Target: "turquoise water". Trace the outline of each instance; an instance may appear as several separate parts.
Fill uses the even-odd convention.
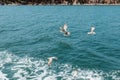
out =
[[[0,80],[120,80],[120,23],[120,6],[0,6]],[[68,30],[71,32],[71,36],[65,36],[59,31],[59,27],[63,26],[66,22],[68,26]],[[52,65],[50,66],[47,65],[47,58],[53,56],[58,57],[58,60],[53,61]],[[88,35],[87,32],[89,32],[91,26],[94,26],[96,34],[94,35]],[[73,69],[78,71],[77,77],[73,77]]]

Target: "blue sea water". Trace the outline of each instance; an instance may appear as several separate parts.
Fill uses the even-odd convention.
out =
[[[0,80],[120,80],[120,6],[0,6]],[[60,32],[59,28],[63,26],[65,23],[68,25],[68,29],[72,34],[69,36],[65,36]],[[53,56],[58,57],[58,60],[53,61],[52,65],[50,66],[47,65],[47,58]],[[96,34],[94,35],[88,35],[87,32],[89,32],[91,26],[94,26]],[[78,72],[76,77],[73,77],[73,72],[75,69]]]

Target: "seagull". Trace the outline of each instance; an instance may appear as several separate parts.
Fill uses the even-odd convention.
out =
[[[60,27],[60,32],[64,33],[64,36],[66,36],[70,35],[70,32],[67,31],[67,27],[68,29],[67,24],[63,24],[65,25],[62,27]]]
[[[74,70],[72,73],[73,77],[77,77],[77,73],[78,74],[77,70]]]
[[[54,58],[56,60],[59,58],[55,57],[49,57],[48,60],[48,65],[50,66]]]
[[[97,34],[94,32],[95,28],[96,27],[91,27],[91,31],[87,33],[90,34]]]

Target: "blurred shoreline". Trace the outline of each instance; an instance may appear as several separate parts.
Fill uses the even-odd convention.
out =
[[[80,4],[72,5],[60,4],[27,4],[25,5],[29,5],[33,6],[31,5],[35,6],[34,5],[38,6],[36,5],[41,6],[58,6],[56,5],[61,6],[84,6],[82,5],[89,6],[120,6],[120,4]],[[10,6],[8,5],[13,6],[21,6],[25,4],[3,4],[5,5],[1,4],[0,5],[1,6],[7,5]]]
[[[50,0],[46,1],[39,0],[35,1],[37,0],[28,0],[30,1],[26,0],[13,0],[15,1],[7,0],[2,0],[1,2],[0,0],[0,5],[89,5],[87,6],[92,5],[120,5],[120,0],[71,0],[73,1],[67,0],[56,0],[58,1],[54,0]]]

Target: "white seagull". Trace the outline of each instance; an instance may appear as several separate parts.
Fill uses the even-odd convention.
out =
[[[70,35],[70,32],[67,31],[67,27],[68,29],[67,24],[63,24],[65,25],[62,27],[60,27],[60,32],[64,33],[64,36],[66,36]]]
[[[54,58],[56,60],[59,58],[55,57],[49,57],[48,60],[48,65],[50,66]]]
[[[91,27],[91,31],[87,33],[90,34],[97,34],[94,32],[95,28],[96,27]]]
[[[73,77],[77,77],[78,73],[77,69],[76,71],[75,69],[72,73]]]

